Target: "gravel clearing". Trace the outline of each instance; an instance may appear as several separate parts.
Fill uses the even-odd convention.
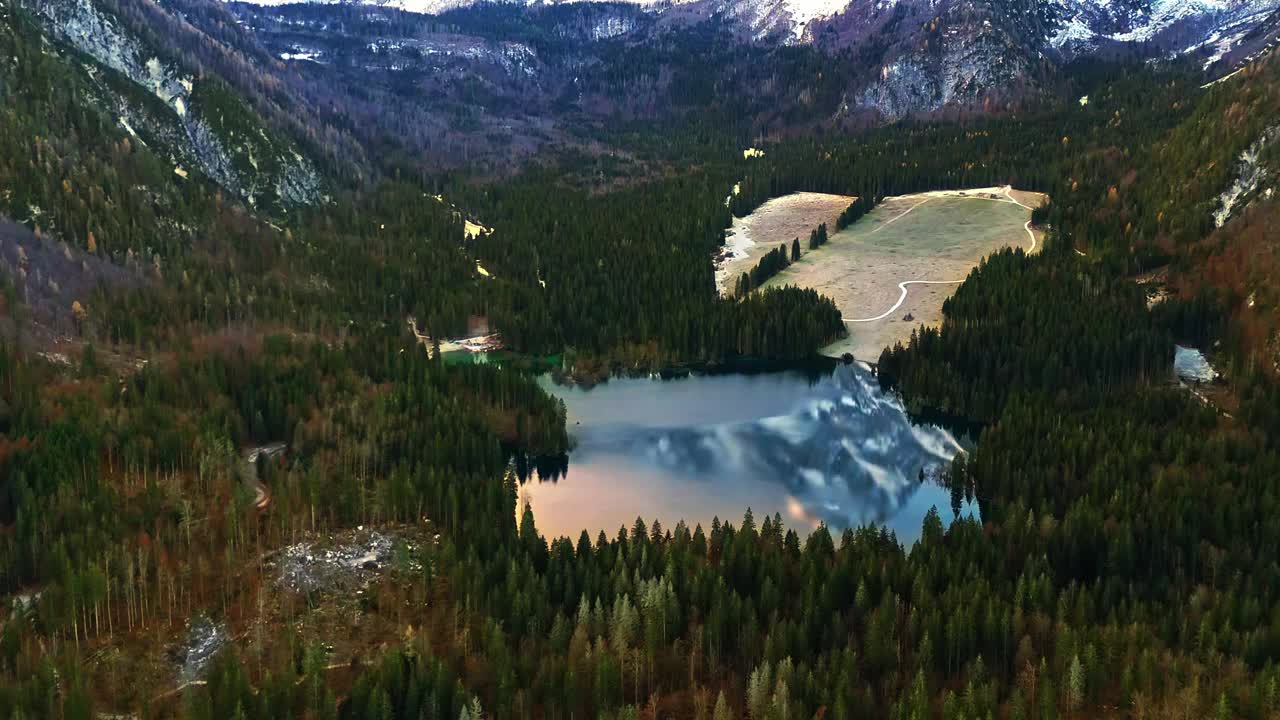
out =
[[[181,664],[179,675],[181,682],[190,683],[202,677],[209,663],[228,642],[228,637],[224,626],[204,616],[193,619],[189,623],[187,639],[181,650]]]
[[[331,536],[323,543],[300,543],[283,548],[274,562],[278,570],[277,579],[281,586],[298,593],[309,593],[323,591],[349,591],[360,592],[390,563],[393,547],[393,538],[381,532],[357,530],[352,536],[336,541]]]

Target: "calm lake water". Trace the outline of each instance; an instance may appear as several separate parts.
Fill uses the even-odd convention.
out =
[[[823,522],[836,533],[850,526],[877,522],[891,527],[902,542],[914,542],[928,508],[936,506],[945,523],[953,517],[949,491],[919,476],[935,474],[962,448],[950,432],[935,426],[912,424],[896,397],[882,392],[869,368],[861,365],[841,365],[816,376],[796,371],[749,374],[695,375],[678,379],[615,379],[591,388],[557,385],[544,376],[543,386],[566,403],[570,433],[577,439],[565,475],[555,482],[533,479],[521,486],[521,499],[531,502],[540,532],[550,537],[565,535],[575,539],[584,528],[594,537],[602,529],[612,537],[622,525],[630,528],[637,516],[672,527],[680,520],[707,528],[714,517],[739,523],[748,506],[758,522],[777,513],[801,534]],[[976,506],[966,503],[961,514],[977,514]]]

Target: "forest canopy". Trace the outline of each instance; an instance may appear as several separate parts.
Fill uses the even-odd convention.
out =
[[[0,227],[0,718],[90,717],[661,720],[1190,718],[1280,718],[1280,420],[1275,289],[1277,201],[1259,195],[1219,226],[1213,215],[1237,157],[1280,112],[1280,67],[1270,58],[1211,88],[1184,65],[1083,65],[1062,70],[1067,91],[1018,111],[946,122],[920,117],[854,132],[796,131],[769,143],[764,157],[743,158],[739,128],[702,117],[663,127],[621,122],[614,136],[647,172],[605,179],[604,160],[569,151],[505,177],[411,171],[402,146],[379,145],[387,166],[357,179],[356,131],[280,117],[300,99],[229,73],[241,61],[208,49],[184,61],[224,77],[214,98],[317,156],[330,198],[319,204],[256,208],[197,173],[187,176],[93,101],[115,77],[43,37],[28,12],[7,4],[0,22],[0,212],[19,223]],[[1042,253],[1005,250],[986,258],[945,303],[943,321],[880,355],[877,378],[914,413],[974,427],[976,440],[942,475],[954,506],[929,512],[909,548],[883,526],[801,533],[778,516],[720,518],[705,526],[641,517],[614,532],[547,538],[519,491],[528,468],[561,468],[572,443],[566,409],[537,382],[547,368],[586,378],[744,360],[803,361],[847,331],[833,302],[812,290],[759,286],[828,238],[826,225],[771,249],[728,297],[716,292],[714,262],[733,218],[796,190],[856,195],[836,229],[856,223],[886,195],[1010,184],[1052,197],[1032,218],[1047,236]],[[1191,392],[1170,380],[1175,341],[1208,348],[1226,381]],[[508,350],[493,363],[458,363],[437,348],[478,325],[497,332]],[[355,581],[336,592],[286,581],[297,558],[329,560]],[[168,8],[118,7],[131,26]],[[512,21],[500,7],[446,22]],[[716,86],[688,85],[693,103],[717,94]],[[796,51],[784,66],[799,74],[813,57]],[[981,519],[956,516],[971,498]],[[221,18],[187,9],[204,28]]]

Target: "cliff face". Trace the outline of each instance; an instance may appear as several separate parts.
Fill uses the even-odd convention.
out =
[[[82,54],[80,60],[96,83],[97,96],[94,100],[108,108],[127,132],[174,162],[175,172],[184,177],[197,171],[254,206],[267,207],[313,203],[321,198],[321,180],[313,164],[301,154],[295,144],[268,131],[245,103],[216,78],[199,79],[183,69],[170,48],[155,48],[134,34],[110,10],[90,0],[50,0],[29,7],[48,34],[72,53]]]
[[[950,104],[969,106],[979,103],[988,93],[1023,82],[1033,73],[1040,59],[1035,47],[1044,34],[1044,21],[1032,3],[965,2],[944,2],[926,8],[904,4],[896,5],[882,23],[869,25],[845,24],[848,40],[862,47],[880,47],[880,52],[869,55],[876,73],[862,89],[850,92],[853,107],[872,108],[891,118],[915,112],[936,110]],[[871,32],[888,29],[887,40],[877,41]]]

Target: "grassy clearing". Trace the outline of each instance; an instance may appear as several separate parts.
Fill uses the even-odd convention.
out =
[[[936,281],[962,280],[981,258],[1005,245],[1030,249],[1033,243],[1025,227],[1031,210],[1009,200],[998,187],[960,192],[938,192],[890,198],[862,219],[832,237],[826,247],[804,253],[799,261],[773,278],[766,286],[793,285],[812,288],[831,298],[849,321],[877,317],[894,306],[902,296],[901,282],[921,280]],[[860,360],[875,361],[885,346],[908,339],[913,327],[941,322],[941,304],[955,290],[955,284],[912,284],[898,309],[879,320],[847,323],[851,334],[823,351],[834,356],[849,352]],[[1014,191],[1012,196],[1025,206],[1035,206],[1043,197],[1036,194]],[[1039,248],[1040,236],[1036,232],[1035,246]]]
[[[726,257],[717,260],[716,281],[721,294],[731,294],[735,278],[751,270],[766,253],[783,243],[790,245],[793,239],[799,238],[803,247],[807,247],[810,232],[825,222],[833,232],[838,217],[855,199],[849,196],[803,192],[772,199],[744,218],[735,218],[729,231],[725,247]]]

